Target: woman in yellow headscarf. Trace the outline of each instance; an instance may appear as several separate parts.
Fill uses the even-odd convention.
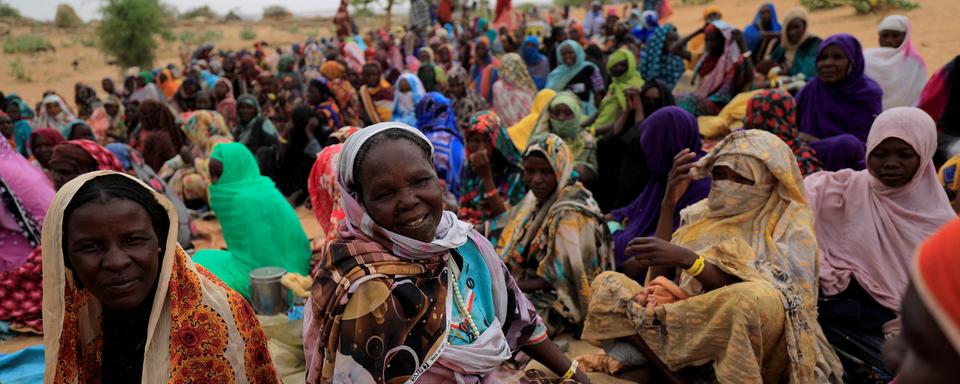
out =
[[[598,111],[591,127],[591,134],[603,134],[610,130],[627,109],[626,90],[631,89],[640,90],[643,86],[644,82],[637,69],[636,59],[631,51],[621,48],[614,52],[607,61],[606,67],[611,76],[612,80],[607,93],[602,100]]]
[[[551,89],[543,89],[536,94],[530,109],[530,113],[523,118],[518,122],[507,129],[508,135],[518,150],[523,151],[525,150],[542,112],[545,110],[549,102],[556,96],[556,92]]]

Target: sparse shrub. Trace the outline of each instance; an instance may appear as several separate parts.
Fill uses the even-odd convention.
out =
[[[22,15],[17,8],[11,5],[6,3],[7,2],[0,1],[0,18],[22,19]]]
[[[183,13],[180,17],[183,19],[188,20],[202,17],[208,19],[217,19],[218,15],[207,5],[200,6],[190,9]]]
[[[249,27],[244,27],[240,32],[240,38],[243,40],[247,41],[256,39],[257,34],[254,28],[247,26]]]
[[[116,63],[123,67],[129,67],[138,66],[142,68],[147,68],[151,67],[155,57],[155,51],[157,44],[155,37],[166,29],[163,10],[157,0],[103,0],[103,5],[100,10],[103,19],[97,28],[97,34],[101,49],[105,53],[115,58]]]
[[[84,24],[82,19],[77,14],[73,7],[67,4],[61,4],[57,6],[55,18],[55,25],[60,28],[71,29],[80,27]]]
[[[280,19],[291,17],[292,13],[285,7],[281,5],[272,5],[264,8],[263,13],[263,18]]]
[[[4,41],[3,48],[3,52],[7,54],[24,53],[33,53],[51,50],[54,48],[53,44],[47,39],[41,36],[26,34],[8,38]]]
[[[20,81],[27,82],[33,81],[29,75],[28,71],[24,67],[20,59],[18,58],[10,63],[10,75]]]

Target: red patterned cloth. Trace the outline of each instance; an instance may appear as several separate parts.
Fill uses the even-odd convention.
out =
[[[88,140],[70,140],[63,143],[74,145],[79,147],[89,154],[97,163],[97,170],[107,170],[119,172],[123,172],[123,169],[119,161],[113,153],[95,142]]]

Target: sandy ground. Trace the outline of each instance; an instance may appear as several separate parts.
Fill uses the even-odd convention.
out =
[[[29,55],[21,54],[0,54],[0,90],[6,93],[18,93],[31,103],[37,102],[45,90],[52,89],[65,96],[72,105],[74,83],[83,82],[94,85],[99,91],[99,81],[106,76],[119,77],[121,68],[108,65],[106,57],[94,47],[85,47],[82,42],[93,37],[93,29],[89,27],[73,31],[62,30],[48,25],[39,27],[13,26],[11,34],[16,35],[31,33],[47,36],[56,48],[56,52]],[[914,40],[927,61],[930,75],[960,52],[960,24],[951,18],[960,8],[958,0],[916,0],[922,7],[906,13],[914,24]],[[252,42],[240,40],[240,30],[248,25],[256,30],[258,40],[265,40],[274,45],[286,46],[297,41],[304,41],[307,36],[326,34],[332,27],[329,20],[296,20],[255,22],[196,22],[182,23],[173,30],[177,36],[184,31],[193,31],[197,36],[208,30],[221,32],[222,38],[214,43],[219,47],[237,49],[251,46]],[[851,33],[859,38],[866,48],[878,46],[876,27],[886,14],[856,15],[852,7],[842,7],[837,9],[811,13],[811,31],[822,37],[841,32]],[[723,19],[741,27],[749,23],[761,1],[715,0],[714,4],[721,6],[724,12]],[[671,21],[677,25],[682,33],[689,33],[701,25],[703,6],[685,6],[677,4]],[[179,63],[178,48],[182,44],[178,42],[160,44],[156,64]],[[31,81],[16,80],[11,73],[11,63],[18,60],[28,70]],[[799,0],[773,0],[780,14],[799,4]],[[379,25],[376,21],[360,21],[360,26]]]

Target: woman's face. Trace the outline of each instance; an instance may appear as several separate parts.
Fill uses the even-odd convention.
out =
[[[46,109],[48,115],[52,117],[58,116],[62,111],[62,109],[59,103],[55,102],[45,103],[45,111]]]
[[[247,103],[237,103],[237,113],[239,121],[243,123],[249,122],[251,120],[256,117],[256,109],[254,106]]]
[[[568,66],[573,66],[576,62],[576,54],[572,48],[568,45],[566,45],[561,48],[561,57],[564,64]]]
[[[581,37],[580,34],[579,30],[575,28],[571,28],[568,33],[568,38],[571,40],[579,41]]]
[[[451,61],[450,52],[447,46],[442,46],[436,50],[437,53],[438,61],[442,63],[446,63]]]
[[[898,138],[886,138],[868,154],[867,167],[871,175],[879,180],[885,185],[892,188],[902,187],[910,182],[919,168],[921,163],[920,157],[911,145]]]
[[[101,83],[102,88],[106,93],[110,94],[115,93],[115,86],[112,80],[110,79],[103,79]]]
[[[363,67],[362,73],[363,81],[368,87],[377,87],[380,82],[381,72],[373,65]]]
[[[627,71],[628,67],[627,61],[625,60],[624,60],[612,66],[610,70],[610,74],[614,77],[617,77],[622,75]]]
[[[800,44],[800,40],[805,33],[806,29],[806,22],[801,19],[794,18],[787,25],[786,29],[787,37],[791,44]]]
[[[898,48],[903,44],[906,37],[906,33],[898,31],[890,30],[883,30],[879,32],[879,41],[880,47],[894,48]]]
[[[0,116],[0,133],[4,138],[8,138],[12,137],[13,131],[13,123],[9,116]]]
[[[430,62],[430,57],[428,53],[424,50],[420,50],[418,57],[418,60],[422,63],[426,63]]]
[[[451,78],[448,82],[448,89],[451,94],[452,95],[457,98],[461,98],[465,96],[466,92],[465,86],[462,81],[457,78]]]
[[[481,43],[476,45],[476,51],[477,57],[481,58],[485,58],[486,57],[488,52],[488,48],[485,43]]]
[[[148,212],[140,205],[130,200],[110,197],[107,201],[95,199],[76,208],[66,220],[66,231],[64,240],[66,256],[83,287],[91,292],[107,308],[117,311],[128,311],[136,309],[152,296],[158,279],[160,255],[160,244]]]
[[[726,180],[746,185],[755,185],[754,181],[747,178],[741,175],[732,169],[728,167],[724,166],[714,166],[711,171],[711,176],[714,181]]]
[[[19,106],[15,103],[12,103],[7,106],[5,113],[8,115],[12,122],[15,122],[20,120],[21,118]]]
[[[317,105],[324,101],[323,100],[320,89],[315,86],[309,86],[307,90],[307,100],[310,105]]]
[[[116,104],[104,104],[104,108],[107,113],[109,116],[114,118],[118,116],[119,110],[119,106]]]
[[[196,95],[199,91],[199,87],[198,86],[193,84],[194,83],[188,83],[183,86],[183,90],[184,96],[189,97],[187,98],[192,97]]]
[[[559,104],[550,108],[550,118],[556,120],[565,121],[575,118],[574,114],[571,108],[565,104]]]
[[[849,71],[849,60],[837,44],[831,44],[823,50],[817,58],[816,64],[818,76],[826,83],[835,83],[844,79]]]
[[[493,153],[493,149],[491,145],[485,134],[474,132],[472,132],[467,135],[467,144],[468,152],[472,154],[473,153],[486,152],[488,155]]]
[[[211,111],[215,109],[214,103],[209,93],[205,92],[201,92],[203,93],[198,93],[195,104],[197,110],[211,110]]]
[[[398,82],[398,87],[400,92],[403,93],[407,93],[411,91],[411,87],[407,80],[405,79],[400,79]]]
[[[370,149],[359,170],[357,182],[361,187],[360,196],[366,211],[377,224],[390,231],[423,242],[429,242],[433,240],[441,218],[443,208],[442,189],[432,163],[417,145],[404,139],[388,140]]]
[[[534,195],[540,202],[550,198],[557,188],[558,182],[555,172],[549,163],[544,157],[537,155],[528,155],[523,162],[523,173],[522,180],[529,190],[533,191]]]
[[[229,91],[229,87],[223,82],[217,82],[214,89],[214,94],[217,99],[220,100],[224,99]]]
[[[772,11],[769,6],[763,6],[759,13],[761,19],[761,23],[764,25],[770,25],[772,22]]]
[[[53,151],[53,146],[51,142],[44,137],[36,134],[32,143],[31,151],[37,160],[44,168],[48,168]]]
[[[644,92],[641,96],[641,101],[644,106],[646,114],[651,114],[656,111],[646,110],[647,106],[656,106],[661,104],[661,94],[659,88],[651,87]]]
[[[711,56],[716,57],[723,55],[725,39],[723,35],[720,31],[711,31],[705,35],[705,49]]]
[[[896,340],[888,341],[884,352],[885,358],[889,352],[896,356],[886,359],[889,367],[898,367],[896,382],[900,384],[943,383],[952,382],[960,373],[960,357],[950,344],[947,338],[924,304],[917,291],[915,285],[911,283],[904,294],[902,306],[902,315],[903,329]],[[890,351],[899,346],[900,350]]]

